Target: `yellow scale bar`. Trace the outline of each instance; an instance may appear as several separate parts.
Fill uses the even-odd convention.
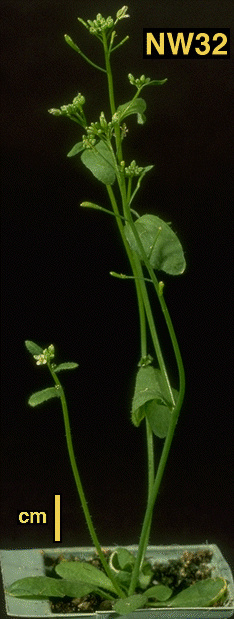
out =
[[[61,540],[61,499],[60,501],[61,496],[59,493],[58,495],[54,495],[54,542],[60,542]]]

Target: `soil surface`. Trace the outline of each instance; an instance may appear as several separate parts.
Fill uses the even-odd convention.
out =
[[[207,578],[212,575],[212,570],[210,563],[212,552],[208,549],[195,552],[191,552],[185,551],[179,559],[167,561],[166,563],[158,562],[152,564],[153,575],[149,587],[159,583],[169,586],[175,594],[199,580]],[[98,610],[107,611],[112,609],[112,601],[106,600],[95,594],[89,594],[80,598],[73,599],[64,597],[63,599],[59,598],[50,598],[51,611],[55,613],[91,613]],[[62,555],[55,560],[46,556],[45,561],[46,575],[50,575],[54,577],[56,573],[53,568],[63,559]],[[96,554],[87,562],[104,571],[100,561]],[[79,557],[73,556],[69,560],[80,561]],[[107,552],[106,557],[111,554]]]

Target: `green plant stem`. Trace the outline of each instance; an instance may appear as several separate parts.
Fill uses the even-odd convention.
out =
[[[108,49],[108,45],[105,32],[103,32],[103,44],[105,59],[106,70],[108,83],[108,87],[110,107],[112,116],[115,114],[116,110],[114,95],[113,80],[110,61],[110,50]],[[122,151],[122,147],[120,133],[120,128],[117,122],[116,124],[115,131],[115,135],[117,148],[116,152],[117,160],[120,164],[123,158]],[[123,172],[122,175],[123,177]],[[125,191],[126,193],[126,188]]]
[[[148,485],[148,501],[151,495],[154,481],[154,452],[153,437],[153,433],[147,418],[146,419],[146,431],[147,437],[148,459],[149,466]]]
[[[149,504],[151,497],[153,489],[154,479],[154,472],[155,468],[154,461],[154,444],[153,433],[149,423],[147,417],[145,417],[146,429],[147,450],[148,458],[148,495],[147,504]],[[150,532],[151,528],[152,516],[151,517],[148,526],[148,530],[144,541],[144,545],[142,553],[142,557],[140,567],[141,568],[146,552],[149,540]]]
[[[113,191],[110,185],[107,188],[113,209],[114,213],[117,217],[117,221],[121,236],[125,246],[129,259],[135,281],[138,305],[140,325],[141,343],[141,357],[145,357],[147,354],[147,347],[146,330],[145,311],[144,302],[142,294],[142,289],[140,281],[138,277],[139,269],[139,259],[137,255],[132,252],[127,242],[124,234],[122,222],[118,218],[118,208]],[[154,479],[154,454],[153,433],[147,419],[146,420],[146,433],[147,443],[148,465],[148,502],[149,502],[152,490]],[[149,536],[149,530],[146,542],[146,547]],[[149,529],[150,531],[150,524]]]
[[[184,370],[179,348],[169,313],[163,296],[159,297],[161,305],[170,334],[177,362],[180,382],[180,389],[176,406],[169,381],[156,330],[148,297],[146,285],[143,277],[142,268],[138,256],[135,255],[137,261],[137,265],[136,269],[139,279],[141,290],[141,295],[143,299],[148,322],[151,334],[158,360],[162,374],[166,382],[169,396],[171,396],[171,400],[174,407],[171,424],[168,431],[168,435],[164,445],[155,481],[153,479],[153,446],[152,442],[153,440],[152,431],[147,430],[148,468],[148,500],[146,514],[147,518],[143,525],[140,540],[134,575],[133,585],[129,590],[129,596],[133,593],[136,587],[139,570],[144,558],[148,543],[151,528],[152,516],[154,506],[160,486],[175,428],[176,424],[172,424],[175,417],[177,423],[178,416],[182,405],[185,388],[185,381]]]
[[[176,405],[160,346],[150,304],[141,266],[139,258],[134,252],[129,251],[129,247],[126,243],[122,222],[117,219],[118,226],[132,267],[133,274],[137,273],[140,290],[138,288],[138,296],[143,302],[156,354],[159,364],[173,409],[172,417],[167,436],[165,440],[156,476],[154,481],[153,438],[152,433],[148,423],[147,430],[148,472],[148,502],[139,542],[138,552],[133,572],[129,590],[129,596],[134,593],[137,583],[140,568],[142,564],[148,543],[152,519],[152,514],[167,460],[178,417],[181,408],[184,395],[184,389],[185,385],[183,365],[177,340],[167,307],[156,277],[152,267],[141,242],[133,221],[130,209],[130,201],[131,183],[128,184],[128,191],[126,195],[126,186],[125,179],[117,174],[123,205],[123,213],[125,218],[129,221],[138,246],[139,250],[149,274],[151,280],[154,285],[167,325],[176,359],[179,374],[180,388],[178,399]],[[107,187],[114,212],[118,213],[118,209],[111,187]],[[116,133],[117,153],[121,152],[120,134]],[[113,84],[112,80],[108,79],[109,91],[113,101]],[[107,75],[111,74],[110,63],[107,69]],[[123,181],[125,186],[125,191],[123,188]]]
[[[109,52],[107,40],[105,32],[103,32],[103,44],[105,59],[106,69],[108,84],[108,88],[110,105],[112,116],[114,115],[116,110],[114,96],[113,81],[111,68],[110,63],[110,52]]]
[[[167,436],[165,440],[164,445],[156,475],[152,490],[150,499],[147,507],[140,537],[137,557],[135,562],[128,594],[129,596],[133,594],[137,585],[138,577],[140,566],[144,557],[145,547],[145,542],[148,533],[154,507],[167,461],[178,417],[182,402],[180,402],[176,406],[172,414],[171,422],[168,431]]]
[[[145,282],[139,279],[139,286],[137,286],[137,291],[138,303],[143,301],[156,354],[162,374],[164,378],[166,388],[168,392],[169,401],[175,406],[175,403],[170,383],[163,358],[153,318],[146,287]],[[128,220],[131,226],[138,245],[143,254],[144,259],[148,268],[151,280],[153,275],[156,282],[156,289],[158,294],[158,284],[139,237],[135,229],[129,204],[129,190],[127,198],[125,177],[123,171],[122,174],[117,173],[118,182],[122,198],[123,208],[123,214]],[[109,98],[112,115],[115,113],[115,107],[113,81],[110,60],[110,55],[105,34],[103,32],[103,42],[105,57],[106,69],[108,81]],[[117,220],[123,242],[129,258],[133,273],[139,277],[143,278],[142,270],[138,256],[131,251],[125,237],[122,224]],[[107,184],[107,188],[115,215],[119,216],[119,212],[115,198],[111,186]],[[122,149],[119,128],[116,127],[116,140],[117,150],[122,160]],[[138,89],[132,100],[136,99],[141,89]]]
[[[59,388],[65,428],[66,439],[69,456],[74,478],[81,502],[89,532],[94,545],[107,575],[116,589],[116,593],[124,599],[125,595],[116,581],[110,568],[106,560],[96,534],[88,507],[79,473],[77,468],[73,446],[67,405],[64,391],[56,373],[53,370],[49,362],[47,364],[55,383]]]
[[[138,246],[140,254],[144,262],[155,289],[164,315],[167,326],[171,340],[177,364],[178,372],[179,374],[180,388],[184,395],[184,381],[185,381],[183,364],[175,332],[165,300],[161,292],[157,278],[147,256],[138,233],[134,224],[132,217],[130,208],[127,209],[126,217],[130,224]],[[168,382],[168,386],[171,392],[171,401],[173,405],[175,405],[174,396],[173,396],[169,381]],[[145,286],[145,281],[140,282]],[[163,371],[165,377],[167,376]],[[155,325],[154,327],[156,332]],[[146,298],[144,295],[144,299]]]
[[[103,68],[97,65],[84,54],[80,49],[72,40],[69,36],[65,34],[64,36],[65,40],[68,44],[73,49],[78,53],[91,65],[98,70],[102,71],[103,72],[107,72]]]
[[[135,280],[140,318],[141,336],[141,353],[143,357],[146,351],[145,311],[146,313],[148,322],[156,354],[165,383],[169,398],[173,405],[175,405],[173,394],[160,346],[148,296],[146,285],[144,281],[142,270],[138,256],[130,250],[124,234],[122,223],[117,218],[117,221],[123,242],[129,258],[132,269],[133,275],[137,275],[139,279]],[[148,454],[148,504],[149,506],[154,480],[154,457],[153,434],[147,419],[146,420],[147,450]],[[130,224],[135,229],[130,209],[131,185],[131,178],[128,182],[128,190],[126,193],[126,182],[122,172],[122,175],[117,174],[123,205],[123,213],[125,217],[130,215]],[[103,41],[108,82],[109,97],[112,116],[115,112],[115,107],[113,83],[110,61],[110,54],[108,50],[105,36],[103,36]],[[119,212],[116,201],[111,187],[107,185],[107,188],[114,212],[117,216]],[[122,159],[122,148],[120,135],[120,131],[116,131],[115,136],[116,136],[117,152],[121,161]],[[145,542],[144,546],[146,550],[151,522],[151,518],[148,524],[148,530],[145,536]],[[138,89],[133,100],[139,96],[141,89]],[[150,269],[150,277],[152,281],[152,269]],[[137,241],[139,246],[139,238],[137,234]],[[145,306],[143,311],[142,304]]]
[[[108,192],[112,206],[123,242],[129,259],[133,274],[135,277],[135,283],[137,295],[140,322],[141,344],[141,357],[147,356],[146,328],[145,317],[145,305],[147,310],[147,316],[151,331],[152,338],[155,345],[156,350],[159,354],[163,364],[163,360],[155,328],[146,288],[144,281],[140,282],[143,275],[139,259],[136,253],[131,250],[127,242],[124,232],[122,223],[120,219],[118,219],[118,208],[113,191],[111,186],[107,186]],[[146,433],[147,443],[148,465],[148,505],[151,497],[154,480],[154,454],[153,433],[147,419],[146,420]],[[150,531],[151,519],[148,526],[148,531],[145,540],[145,552],[147,547]]]
[[[130,176],[128,180],[127,196],[127,201],[129,204],[131,196],[132,178]]]
[[[144,305],[141,292],[141,287],[140,282],[137,276],[136,266],[133,255],[125,237],[117,203],[115,197],[114,193],[111,186],[107,185],[107,189],[111,204],[114,212],[121,237],[127,254],[129,259],[135,282],[137,296],[139,316],[140,325],[141,343],[141,352],[142,356],[146,356],[147,352],[146,335],[146,325],[145,316]]]
[[[154,448],[153,433],[147,418],[145,416],[146,430],[147,453],[148,471],[148,495],[147,502],[149,503],[153,487],[154,479]],[[146,322],[145,321],[144,300],[143,299],[141,283],[140,282],[139,289],[139,297],[138,304],[140,316],[141,345],[141,357],[144,358],[147,354]],[[133,254],[132,258],[135,265],[135,272],[138,273],[139,271],[139,259],[137,255]],[[149,523],[147,535],[145,539],[144,549],[145,548],[144,555],[146,550],[148,543],[150,532],[151,524],[151,520]],[[144,320],[141,320],[141,311],[143,314]]]
[[[128,34],[121,42],[114,47],[111,47],[111,52],[115,51],[118,48],[126,42],[129,38]]]
[[[167,388],[169,400],[171,399],[174,406],[175,403],[167,373],[157,334],[145,282],[143,276],[142,268],[138,257],[135,253],[135,259],[137,262],[137,266],[136,270],[140,279],[141,294],[144,304],[152,339],[162,375],[164,378],[166,388]],[[151,498],[153,490],[154,478],[154,454],[153,433],[146,417],[146,431],[147,441],[148,463],[148,498],[147,507],[151,502]],[[152,519],[152,512],[148,521],[143,545],[141,549],[139,546],[139,551],[140,558],[139,567],[141,566],[145,555],[149,539]]]
[[[157,334],[146,287],[139,258],[129,247],[124,234],[122,223],[117,218],[117,221],[121,236],[131,264],[132,271],[139,279],[135,281],[137,291],[138,305],[140,314],[141,334],[141,345],[143,345],[142,340],[143,324],[142,319],[143,313],[142,304],[143,302],[156,354],[168,394],[169,400],[175,405],[173,394],[167,373]],[[152,494],[152,490],[154,477],[154,462],[153,433],[146,419],[147,450],[148,454],[148,506],[150,503],[150,498]],[[128,191],[126,194],[126,185],[124,175],[117,174],[123,205],[123,214],[129,221],[135,232],[135,228],[130,209],[131,179],[129,179],[128,186]],[[109,57],[107,48],[104,44],[110,103],[112,114],[115,112],[115,108],[113,86],[113,82]],[[116,201],[111,186],[107,186],[108,191],[114,213],[118,215],[119,213]],[[117,151],[122,161],[122,150],[120,132],[115,132],[116,137]],[[148,523],[148,529],[145,536],[144,550],[148,542],[151,523],[151,518]],[[150,278],[152,282],[152,269],[150,269]],[[139,92],[137,91],[134,98],[138,98]],[[139,239],[137,235],[137,241],[139,246]]]
[[[172,413],[171,421],[165,441],[158,468],[155,480],[153,485],[151,485],[151,489],[141,533],[136,561],[134,567],[132,578],[129,590],[129,595],[132,595],[136,587],[138,578],[139,570],[142,564],[146,550],[148,541],[152,518],[153,510],[159,489],[169,453],[171,444],[173,438],[176,425],[183,401],[185,389],[185,378],[183,364],[177,340],[168,310],[163,296],[158,294],[158,296],[170,335],[174,351],[176,358],[179,375],[180,388],[177,402],[175,405],[173,394],[172,395],[174,407]],[[153,340],[155,345],[157,345],[157,335],[147,294],[147,292],[144,297],[145,309]],[[141,287],[146,289],[145,281],[141,278],[140,283]],[[164,361],[162,356],[160,367],[161,371],[164,365]],[[168,376],[165,369],[164,377]],[[157,353],[160,354],[160,346]],[[140,274],[140,269],[137,273]],[[168,386],[170,387],[170,382]]]
[[[137,262],[137,276],[138,274],[141,289],[141,293],[143,300],[146,314],[151,335],[155,350],[156,355],[162,375],[164,382],[168,395],[168,399],[172,405],[175,405],[174,397],[172,391],[165,364],[159,341],[152,312],[147,290],[146,284],[144,280],[144,276],[140,262],[139,257],[135,254]]]

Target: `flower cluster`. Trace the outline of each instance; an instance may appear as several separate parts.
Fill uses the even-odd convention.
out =
[[[118,12],[117,10],[115,22],[111,16],[109,16],[105,19],[100,13],[97,14],[96,19],[92,20],[88,19],[86,23],[82,18],[78,18],[81,23],[88,29],[90,33],[95,35],[99,37],[103,32],[107,30],[111,30],[116,23],[122,19],[130,16],[126,14],[128,8],[127,6],[123,6]]]
[[[98,13],[95,20],[87,20],[88,26],[89,24],[89,30],[91,34],[94,34],[101,33],[106,30],[112,28],[114,24],[114,20],[109,16],[106,20],[100,13]]]
[[[52,343],[48,348],[44,349],[42,353],[38,355],[33,355],[34,359],[36,359],[36,364],[38,365],[42,365],[48,363],[48,361],[49,361],[54,358],[54,346]]]
[[[137,87],[138,89],[143,87],[145,85],[150,83],[151,82],[151,78],[146,78],[143,74],[140,78],[136,78],[136,80],[133,75],[130,72],[128,75],[128,78],[131,84]]]
[[[147,356],[143,356],[140,360],[138,364],[138,367],[145,367],[151,364],[152,364],[153,358],[151,355],[145,355]]]
[[[70,117],[73,116],[77,116],[81,121],[81,115],[83,118],[83,122],[84,120],[83,106],[85,103],[85,97],[79,93],[78,94],[73,100],[71,104],[66,105],[62,105],[59,109],[53,108],[52,108],[48,111],[55,116],[66,116]]]
[[[78,94],[73,100],[73,105],[79,107],[77,108],[81,109],[85,103],[85,97],[79,93]]]
[[[99,122],[92,122],[86,129],[87,135],[82,136],[83,142],[83,146],[86,148],[91,148],[95,145],[97,137],[105,136],[106,138],[111,139],[113,131],[113,122],[107,122],[103,111],[101,113],[99,118]]]
[[[83,147],[86,149],[91,149],[95,146],[96,142],[96,139],[93,133],[88,133],[88,131],[87,130],[88,135],[83,135],[82,137]]]
[[[126,123],[122,123],[124,124],[120,127],[121,131],[121,140],[123,140],[126,136],[128,132],[128,129]]]
[[[144,168],[137,165],[135,160],[133,160],[129,166],[125,168],[125,174],[127,177],[131,177],[138,176],[143,172]]]

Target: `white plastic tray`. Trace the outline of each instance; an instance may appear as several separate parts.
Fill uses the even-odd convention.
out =
[[[201,545],[177,546],[149,546],[147,550],[147,557],[164,562],[173,559],[179,558],[185,550],[194,551],[205,549],[211,550],[213,554],[211,562],[213,567],[212,576],[222,576],[228,581],[229,599],[226,606],[206,608],[183,608],[179,609],[157,608],[142,609],[125,616],[126,619],[160,619],[227,619],[233,616],[234,610],[234,585],[231,571],[227,563],[216,545],[202,544]],[[95,550],[91,547],[85,547],[75,548],[56,548],[9,550],[0,550],[0,556],[4,588],[6,588],[15,580],[29,576],[45,575],[44,558],[45,554],[54,557],[61,555],[78,555],[84,559],[89,559]],[[25,618],[44,617],[49,618],[77,617],[81,619],[111,619],[117,617],[117,613],[113,611],[97,611],[91,614],[87,613],[83,614],[79,613],[60,614],[52,613],[49,602],[44,600],[40,601],[25,600],[12,597],[6,594],[6,610],[8,616]],[[128,550],[136,552],[138,546],[127,546]]]

